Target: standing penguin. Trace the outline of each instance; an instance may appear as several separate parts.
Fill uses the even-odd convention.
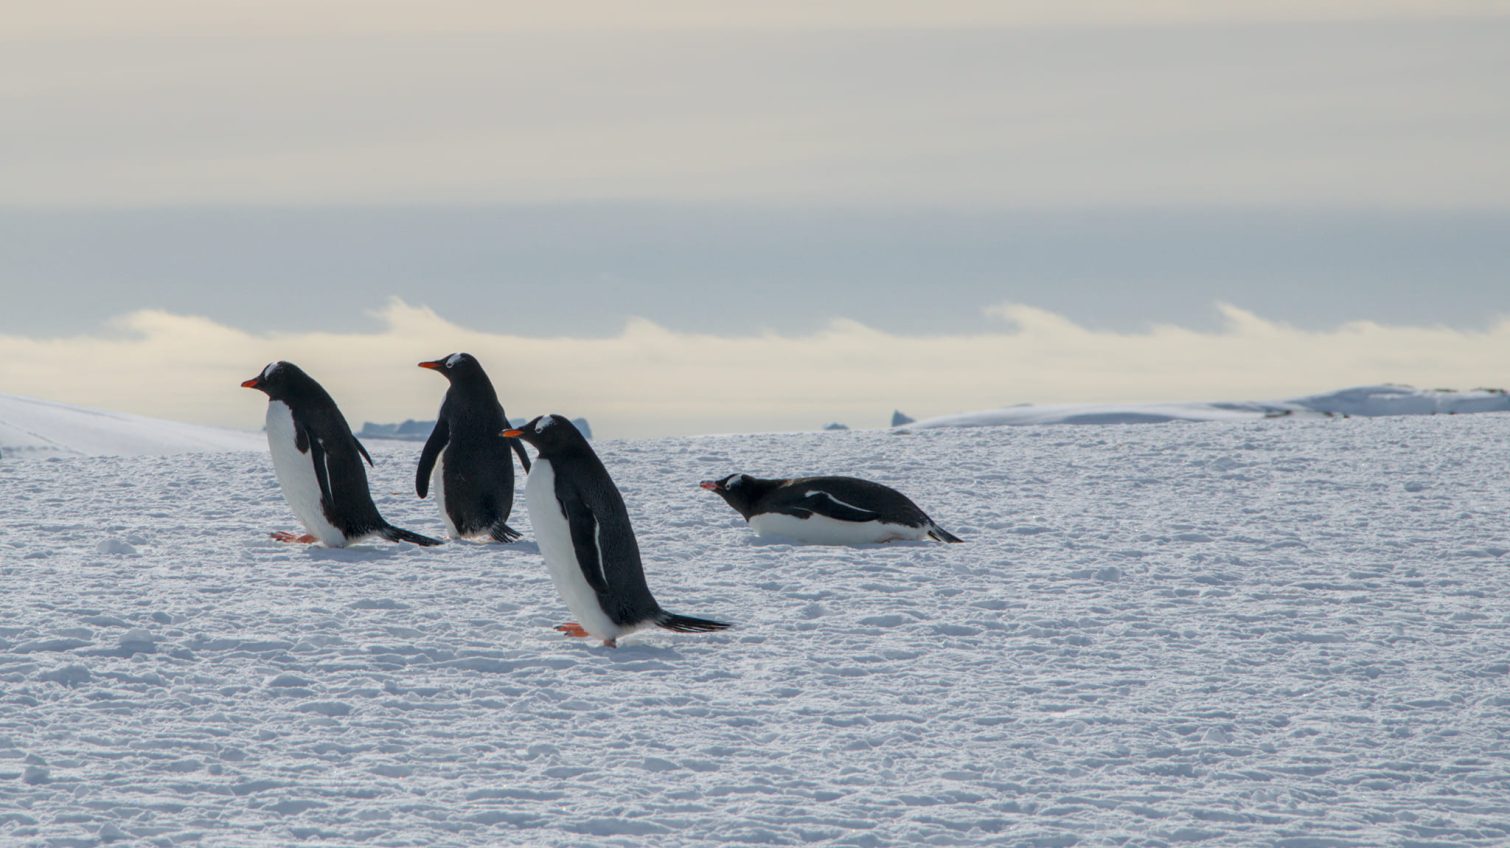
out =
[[[943,542],[958,543],[963,541],[940,527],[906,496],[882,484],[851,477],[833,476],[786,479],[763,479],[744,474],[734,474],[720,480],[702,481],[700,487],[715,492],[744,517],[759,536],[780,536],[811,544],[845,545],[931,538]]]
[[[418,367],[437,371],[447,378],[450,383],[435,426],[421,453],[415,482],[417,495],[424,499],[433,480],[437,503],[452,538],[461,539],[486,535],[499,542],[517,541],[521,535],[506,523],[513,506],[514,476],[510,447],[516,452],[526,473],[531,465],[522,443],[501,440],[497,434],[509,423],[492,384],[479,362],[468,353],[455,353],[446,358],[418,363]]]
[[[526,484],[526,501],[536,540],[558,591],[579,622],[571,622],[555,628],[571,636],[600,638],[606,647],[616,647],[618,637],[652,625],[678,632],[705,632],[729,628],[726,623],[672,614],[661,609],[647,587],[637,543],[621,494],[586,439],[569,420],[559,415],[537,417],[521,428],[506,430],[502,435],[531,443],[539,452]]]
[[[375,534],[394,542],[410,542],[421,546],[439,545],[440,541],[392,526],[382,518],[372,500],[362,460],[373,461],[355,436],[330,395],[313,379],[294,364],[280,361],[269,364],[258,376],[242,382],[241,386],[262,391],[269,396],[266,429],[275,471],[286,501],[309,533],[299,536],[284,532],[271,534],[280,541],[310,543],[318,541],[330,547],[343,547]]]

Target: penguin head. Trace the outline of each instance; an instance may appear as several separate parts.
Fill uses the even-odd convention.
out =
[[[482,373],[481,365],[472,355],[462,352],[458,352],[436,360],[417,363],[418,367],[437,371],[454,383],[460,378],[469,378]]]
[[[718,494],[733,507],[743,513],[756,499],[760,493],[756,478],[749,475],[740,473],[730,475],[722,479],[702,481],[699,485],[703,489],[712,491]]]
[[[542,457],[584,447],[590,448],[585,438],[570,420],[558,414],[550,414],[537,417],[518,428],[504,430],[500,435],[506,438],[517,438],[535,447]]]
[[[310,378],[297,366],[285,361],[277,361],[267,365],[260,374],[241,383],[242,387],[263,391],[272,400],[285,400],[303,384],[309,382]]]

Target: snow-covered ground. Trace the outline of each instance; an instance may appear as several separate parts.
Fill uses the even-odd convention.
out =
[[[1025,845],[1506,846],[1510,831],[1510,414],[1240,422],[1146,427],[943,429],[686,438],[597,444],[628,499],[654,590],[670,610],[733,620],[739,629],[714,635],[638,634],[613,651],[550,630],[567,616],[533,544],[325,549],[278,545],[266,531],[294,528],[264,452],[0,462],[0,845],[262,845]],[[740,470],[758,474],[853,473],[895,485],[968,543],[825,548],[759,543],[733,512],[696,482]],[[398,525],[438,534],[435,506],[411,496],[417,445],[373,444],[378,505]]]
[[[1015,425],[1167,423],[1177,421],[1229,421],[1281,417],[1306,417],[1428,415],[1510,411],[1510,395],[1499,389],[1460,391],[1415,388],[1397,385],[1360,386],[1286,401],[1135,403],[1023,404],[1004,408],[936,417],[904,424],[913,429]]]
[[[202,451],[266,450],[266,440],[261,434],[194,425],[128,414],[91,409],[30,398],[0,394],[0,459],[49,456],[158,455]]]

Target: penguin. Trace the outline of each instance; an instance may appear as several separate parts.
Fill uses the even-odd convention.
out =
[[[435,426],[421,452],[415,482],[418,497],[425,498],[433,481],[437,504],[452,539],[463,539],[487,536],[498,542],[516,542],[522,535],[506,523],[513,507],[514,473],[510,447],[516,452],[526,473],[531,465],[522,442],[501,440],[497,434],[509,424],[492,383],[478,361],[468,353],[456,353],[441,359],[418,363],[418,367],[439,372],[450,382]]]
[[[263,391],[269,397],[266,430],[276,475],[289,506],[308,531],[304,536],[285,532],[271,534],[278,541],[307,543],[320,542],[329,547],[343,547],[376,534],[391,541],[427,546],[441,544],[438,540],[395,527],[383,519],[372,500],[362,460],[373,463],[364,446],[356,439],[332,398],[316,381],[291,362],[272,362],[257,376],[243,382],[242,387]]]
[[[707,632],[730,628],[728,623],[672,614],[661,608],[646,585],[639,549],[621,494],[587,440],[569,420],[559,415],[537,417],[522,427],[503,431],[503,437],[525,441],[536,448],[537,456],[526,483],[526,504],[536,540],[556,588],[577,620],[554,628],[570,636],[600,638],[605,647],[616,647],[619,636],[654,626],[677,632]]]
[[[847,545],[930,538],[941,542],[958,543],[964,541],[941,528],[907,497],[884,485],[852,477],[830,476],[783,479],[763,479],[744,474],[734,474],[720,480],[702,481],[700,487],[717,493],[748,522],[759,536],[779,536],[810,544]]]

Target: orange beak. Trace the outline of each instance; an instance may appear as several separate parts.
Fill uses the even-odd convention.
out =
[[[518,429],[508,429],[501,432],[499,436],[506,438],[517,438],[523,435],[523,431]]]
[[[701,489],[715,491],[719,488],[717,483],[713,481],[703,481],[699,484]]]
[[[260,378],[252,378],[244,381],[240,384],[243,388],[256,389],[260,387]]]
[[[438,370],[443,367],[443,362],[438,361],[419,362],[417,367],[434,370]]]

